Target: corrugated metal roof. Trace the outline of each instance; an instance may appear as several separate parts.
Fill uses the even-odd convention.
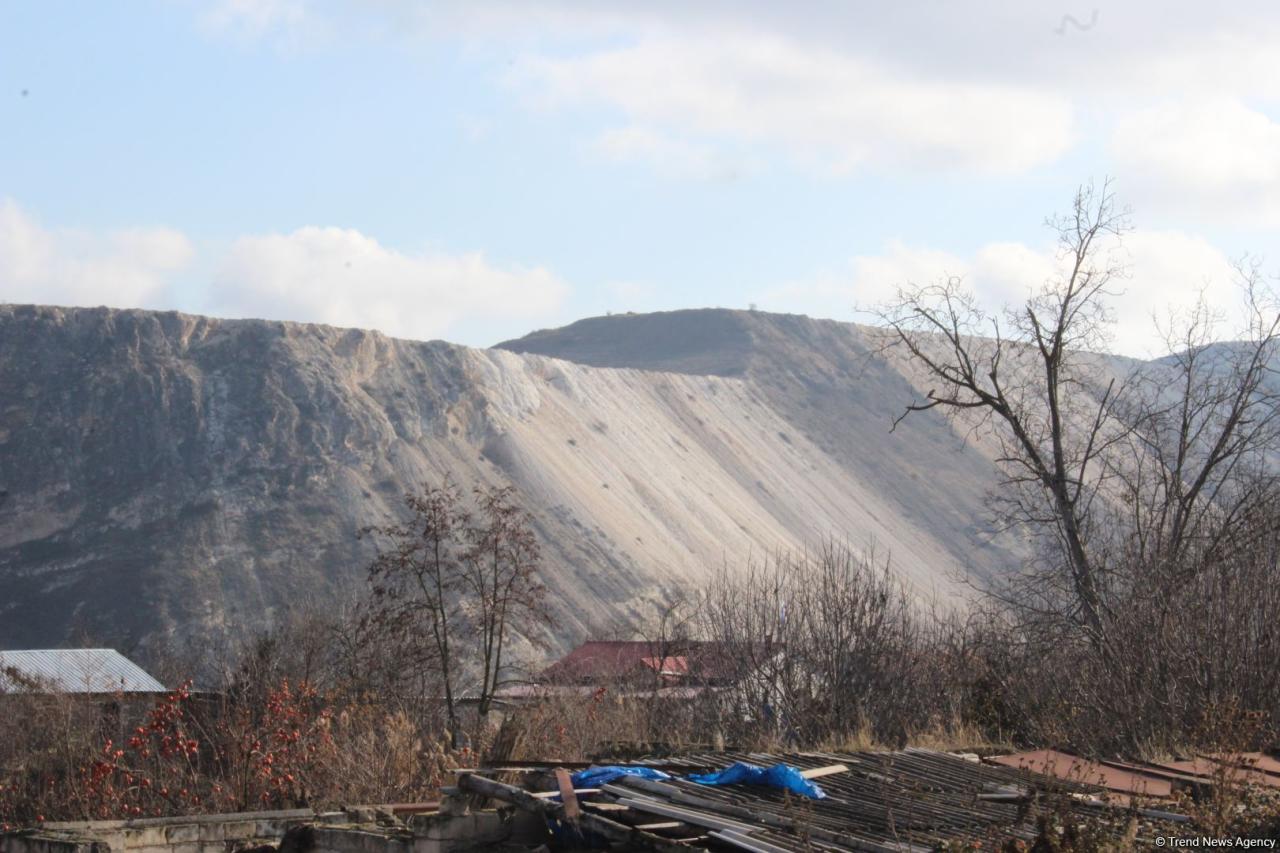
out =
[[[1040,818],[1059,813],[1064,821],[1090,823],[1101,839],[1122,839],[1132,815],[1142,819],[1138,829],[1146,838],[1178,834],[1190,820],[1184,815],[1115,803],[1099,785],[1034,773],[1025,769],[992,765],[930,750],[910,748],[898,752],[778,753],[707,752],[622,762],[626,765],[662,769],[677,778],[655,781],[629,776],[576,792],[582,810],[652,835],[657,843],[682,844],[691,849],[720,849],[726,845],[745,850],[796,853],[815,850],[898,851],[921,853],[961,844],[966,849],[1006,849],[1005,842],[1019,839],[1029,848],[1041,833]],[[774,788],[746,784],[704,785],[691,781],[688,774],[726,768],[737,761],[764,767],[785,763],[811,775],[826,795],[820,800],[803,799]],[[518,759],[500,766],[511,768],[557,767],[578,762],[540,762]],[[475,775],[463,774],[457,784],[472,791]],[[491,784],[484,793],[503,798]],[[717,843],[693,840],[709,834]]]
[[[165,687],[134,663],[113,649],[53,649],[0,651],[0,692],[32,692],[28,685],[17,683],[4,672],[10,668],[46,686],[50,692],[83,693],[150,692],[165,692]]]

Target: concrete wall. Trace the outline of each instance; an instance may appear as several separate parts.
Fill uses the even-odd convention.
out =
[[[0,853],[229,853],[242,848],[278,842],[290,827],[310,823],[315,828],[316,853],[458,853],[509,843],[536,844],[545,837],[545,826],[534,816],[506,809],[413,815],[407,825],[386,826],[364,818],[374,813],[368,808],[349,813],[339,812],[320,814],[304,810],[115,821],[68,822],[0,835]]]
[[[240,847],[279,841],[288,827],[317,820],[317,815],[311,809],[116,821],[88,821],[49,823],[38,829],[0,835],[0,853],[127,853],[227,853]]]
[[[505,844],[532,846],[546,840],[546,825],[534,815],[512,809],[500,809],[452,814],[443,813],[418,815],[411,820],[414,842],[413,853],[454,853],[488,849]]]

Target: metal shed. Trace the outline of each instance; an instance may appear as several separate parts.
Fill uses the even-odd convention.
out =
[[[43,692],[84,694],[161,693],[167,689],[152,676],[114,649],[0,650],[0,692],[19,693]]]

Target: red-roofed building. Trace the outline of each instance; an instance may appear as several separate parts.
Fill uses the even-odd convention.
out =
[[[587,641],[544,670],[537,679],[542,684],[560,686],[624,686],[633,688],[666,687],[704,687],[723,685],[730,676],[718,644],[691,641],[661,644],[644,641]]]

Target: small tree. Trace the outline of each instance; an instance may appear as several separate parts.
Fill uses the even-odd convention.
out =
[[[511,486],[473,490],[474,507],[466,506],[458,489],[448,481],[441,487],[424,486],[420,493],[405,495],[406,521],[366,528],[363,534],[379,536],[379,552],[369,567],[372,597],[368,623],[383,635],[399,639],[414,667],[438,675],[453,746],[461,746],[461,729],[456,704],[462,681],[475,682],[478,713],[483,721],[491,708],[497,690],[505,684],[510,633],[530,629],[543,615],[544,588],[540,581],[540,552],[530,516],[518,505]]]
[[[507,640],[512,630],[527,630],[546,617],[544,607],[545,589],[540,579],[540,551],[530,516],[514,501],[514,488],[507,486],[475,490],[477,509],[473,523],[465,531],[470,546],[465,555],[461,583],[466,611],[479,642],[479,667],[478,712],[482,722],[486,719],[497,691],[505,682]]]
[[[465,575],[462,542],[471,520],[454,485],[447,481],[440,487],[425,486],[420,493],[407,493],[403,500],[410,517],[404,522],[367,527],[361,535],[377,535],[381,540],[378,554],[368,568],[373,601],[370,617],[378,631],[404,639],[412,663],[437,670],[444,695],[447,724],[454,747],[459,746],[461,734],[456,707],[455,684],[457,673],[453,635],[460,615],[458,599]]]

